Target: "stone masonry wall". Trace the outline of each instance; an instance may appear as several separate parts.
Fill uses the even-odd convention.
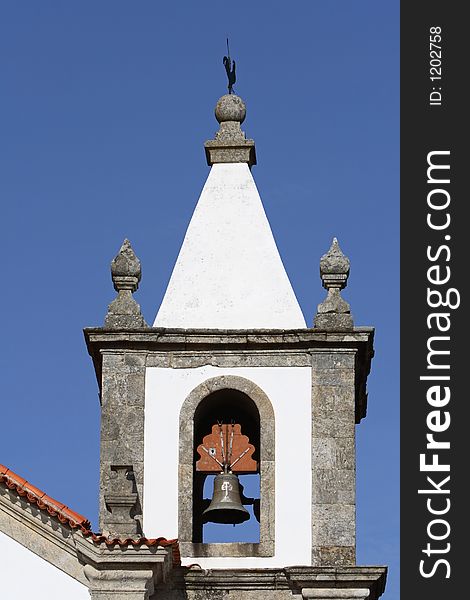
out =
[[[355,565],[355,364],[355,352],[330,351],[330,352],[313,353],[312,358],[312,565]]]
[[[139,501],[135,509],[137,515],[142,513],[144,459],[144,410],[145,388],[145,367],[146,353],[123,351],[121,352],[103,352],[101,401],[102,405],[101,432],[100,487],[100,529],[107,532],[110,514],[105,505],[104,497],[110,488],[110,479],[113,475],[111,465],[129,465],[133,468]]]

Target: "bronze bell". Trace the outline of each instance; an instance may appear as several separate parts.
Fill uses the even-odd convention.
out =
[[[214,479],[213,497],[209,506],[203,513],[204,522],[210,522],[224,524],[239,524],[249,519],[250,515],[241,502],[238,475],[231,473],[220,473]]]

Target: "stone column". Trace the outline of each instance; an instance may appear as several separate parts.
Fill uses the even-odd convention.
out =
[[[117,476],[115,467],[122,465],[129,467],[128,471],[132,471],[137,495],[134,513],[137,519],[133,524],[129,523],[129,535],[141,533],[140,523],[142,512],[144,456],[144,405],[145,383],[145,354],[123,352],[103,353],[101,407],[100,485],[100,527],[102,532],[111,532],[115,520],[105,501],[105,495],[117,495],[113,482]]]
[[[345,351],[339,349],[316,353],[312,357],[312,548],[312,565],[355,565],[355,560],[355,367],[355,351]]]
[[[342,345],[313,354],[312,361],[312,565],[355,565],[355,350],[346,348]],[[314,322],[315,328],[333,332],[353,330],[353,321],[349,305],[341,296],[340,291],[346,287],[350,268],[350,261],[342,252],[335,237],[329,250],[320,260],[320,274],[324,287],[328,292],[327,297],[319,306]]]
[[[99,518],[101,531],[107,534],[126,536],[140,535],[142,531],[143,475],[144,463],[144,410],[146,353],[124,348],[102,351],[101,394],[100,507]],[[146,326],[139,307],[132,294],[137,289],[141,276],[141,265],[128,240],[125,240],[118,254],[111,263],[111,270],[113,283],[118,295],[108,308],[105,324],[107,330],[137,329]]]

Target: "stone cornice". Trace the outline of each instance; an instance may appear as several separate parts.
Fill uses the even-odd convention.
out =
[[[368,600],[376,600],[384,592],[387,573],[387,568],[383,566],[326,567],[288,567],[280,569],[223,569],[205,570],[195,566],[188,568],[181,568],[173,570],[172,579],[175,587],[184,588],[188,590],[200,590],[204,589],[219,590],[290,590],[295,594],[301,594],[303,590],[322,590],[341,589],[345,590],[364,589],[369,590]]]
[[[110,548],[104,545],[95,545],[79,532],[74,534],[77,554],[83,562],[99,570],[116,569],[126,570],[127,569],[150,569],[157,575],[156,581],[164,581],[172,567],[172,558],[171,549],[167,549],[159,546],[141,546],[137,547],[129,546],[122,548]]]
[[[124,329],[88,328],[84,330],[88,353],[92,356],[98,382],[101,387],[102,353],[118,352],[123,353],[138,353],[146,356],[146,366],[155,366],[151,359],[152,355],[163,353],[173,358],[167,366],[178,368],[177,362],[187,353],[192,353],[196,362],[198,356],[207,361],[209,355],[231,356],[263,353],[265,355],[291,357],[293,366],[305,366],[309,364],[309,354],[319,352],[355,352],[357,364],[356,375],[356,420],[357,424],[366,415],[367,407],[366,385],[373,355],[374,328],[368,327],[356,327],[348,331],[327,331],[315,329],[299,329],[295,330],[273,329],[231,330],[209,329],[173,329],[144,327],[136,329]]]
[[[374,600],[384,593],[387,574],[387,566],[381,566],[314,567],[300,567],[288,567],[284,569],[286,574],[294,590],[331,588],[333,587],[346,589],[359,588],[366,588],[370,590],[370,595],[368,600]]]
[[[181,345],[192,346],[244,346],[248,348],[261,347],[272,347],[276,348],[295,347],[307,348],[313,345],[322,344],[343,344],[372,343],[375,328],[369,327],[356,327],[348,331],[329,331],[314,329],[252,329],[248,330],[208,329],[176,329],[143,327],[134,329],[84,328],[84,334],[89,349],[97,342],[112,343],[121,342],[156,350],[161,346],[172,347],[181,349]]]

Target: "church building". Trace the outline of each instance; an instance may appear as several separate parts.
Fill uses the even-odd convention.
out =
[[[376,600],[384,592],[387,567],[356,565],[355,428],[367,414],[367,380],[373,355],[374,328],[355,326],[349,305],[340,294],[347,284],[350,266],[335,237],[320,260],[319,304],[312,326],[306,323],[278,251],[252,172],[256,159],[255,142],[241,130],[247,111],[242,99],[231,92],[219,99],[214,112],[220,127],[214,137],[203,145],[210,171],[189,224],[165,294],[153,324],[148,326],[133,295],[141,282],[141,264],[127,239],[110,265],[116,296],[109,306],[103,326],[84,329],[86,343],[96,374],[101,406],[99,533],[92,532],[89,520],[0,464],[0,563],[5,573],[2,584],[26,574],[33,583],[13,592],[16,600],[30,598],[33,584],[35,599],[102,600],[252,600],[258,597],[275,600]]]

